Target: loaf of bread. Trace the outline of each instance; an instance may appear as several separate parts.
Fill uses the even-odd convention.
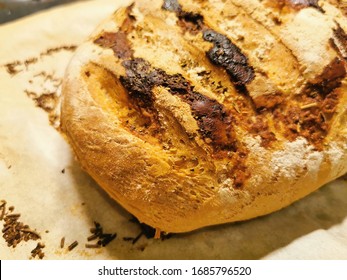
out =
[[[249,219],[281,209],[347,172],[347,83],[346,72],[347,50],[347,8],[343,1],[291,0],[274,1],[270,0],[211,0],[201,1],[154,0],[126,4],[99,26],[87,41],[78,48],[67,70],[63,85],[63,96],[61,112],[61,127],[82,166],[109,195],[142,222],[154,227],[158,232],[185,232],[206,226]]]

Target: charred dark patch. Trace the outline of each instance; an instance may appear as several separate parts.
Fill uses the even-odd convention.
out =
[[[207,55],[211,61],[213,63],[226,69],[227,73],[230,75],[231,79],[235,84],[240,85],[244,85],[250,82],[254,79],[255,75],[253,67],[249,66],[247,57],[243,54],[240,49],[229,40],[226,36],[216,32],[216,31],[210,29],[204,31],[203,36],[204,40],[214,43],[214,47],[207,52]]]
[[[153,76],[151,67],[149,63],[143,59],[137,58],[136,59],[124,61],[122,64],[126,70],[126,77],[122,76],[119,78],[122,84],[128,91],[130,97],[136,100],[138,105],[141,107],[149,108],[153,107],[153,100],[152,89],[155,84],[155,80],[150,76]]]
[[[114,52],[117,57],[122,59],[126,59],[130,58],[133,54],[131,47],[127,38],[127,35],[123,32],[120,31],[115,33],[107,32],[103,34],[97,39],[93,42],[104,48],[111,48]]]
[[[239,87],[241,91],[245,90],[243,86],[253,80],[255,75],[253,67],[249,66],[247,57],[243,55],[240,49],[225,36],[207,27],[204,23],[204,20],[202,15],[196,13],[184,11],[177,0],[165,0],[162,6],[163,9],[173,12],[175,12],[179,20],[178,25],[185,31],[195,34],[202,32],[204,40],[214,43],[214,47],[207,52],[207,55],[214,64],[224,67],[234,83]]]
[[[125,19],[120,27],[118,32],[107,32],[103,33],[103,34],[93,42],[104,48],[111,48],[117,57],[121,59],[128,59],[132,57],[133,53],[129,40],[127,38],[127,34],[132,31],[134,20],[135,22],[135,17],[131,15],[131,10],[132,12],[133,4],[126,8],[127,14]]]
[[[152,89],[155,84],[155,80],[150,78],[152,71],[151,67],[149,63],[142,59],[136,59],[132,60],[127,60],[122,63],[126,70],[126,76],[121,76],[120,81],[127,90],[131,103],[137,111],[141,113],[146,126],[150,130],[153,135],[157,135],[161,132],[161,128],[158,115],[158,111],[154,108],[153,103],[153,98]]]
[[[195,91],[188,81],[180,74],[170,75],[161,69],[156,68],[152,68],[148,62],[141,58],[134,58],[136,59],[124,61],[123,65],[126,69],[126,76],[120,78],[122,84],[128,91],[131,98],[136,101],[139,107],[149,108],[153,108],[153,95],[152,91],[155,86],[161,86],[169,89],[171,93],[178,96],[191,107],[192,113],[198,124],[201,137],[209,144],[213,146],[215,150],[236,150],[236,142],[231,125],[231,118],[225,108],[215,100],[207,97]]]
[[[317,78],[317,82],[313,84],[309,84],[306,89],[309,93],[314,92],[312,93],[317,92],[323,96],[323,97],[341,85],[341,81],[345,78],[346,75],[345,62],[339,58],[335,58],[330,64],[325,67],[323,71]]]
[[[331,37],[330,42],[333,47],[343,59],[347,61],[347,35],[344,30],[343,30],[339,24],[337,24],[337,28],[334,29],[334,38],[332,38]]]
[[[231,118],[225,109],[223,105],[219,104],[216,100],[211,99],[196,92],[189,92],[181,97],[190,105],[194,116],[198,123],[200,135],[205,139],[210,139],[212,142],[215,149],[230,150],[235,151],[237,145],[235,137],[232,132],[233,132],[231,125]]]

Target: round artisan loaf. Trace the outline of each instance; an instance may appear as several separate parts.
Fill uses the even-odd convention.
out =
[[[347,171],[347,85],[346,70],[347,48],[347,24],[346,9],[340,1],[248,0],[221,0],[197,1],[155,0],[126,4],[102,24],[88,40],[78,48],[67,70],[63,86],[61,126],[83,167],[107,193],[142,222],[164,232],[184,232],[211,225],[248,219],[276,211],[303,197]]]

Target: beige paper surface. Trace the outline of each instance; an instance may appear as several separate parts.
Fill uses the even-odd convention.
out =
[[[35,105],[35,101],[43,103],[48,111],[54,107],[57,98],[64,70],[76,46],[81,43],[102,19],[114,11],[123,1],[100,0],[59,7],[0,27],[1,46],[0,51],[0,199],[6,200],[9,205],[15,206],[14,212],[21,214],[20,221],[27,224],[41,234],[41,240],[44,244],[45,259],[347,259],[347,181],[342,179],[336,180],[302,200],[276,213],[249,221],[202,229],[191,233],[176,235],[166,240],[147,239],[143,236],[134,244],[128,241],[124,241],[122,237],[136,237],[140,231],[139,226],[129,221],[131,216],[106,195],[88,175],[82,171],[67,143],[55,128],[49,122],[47,112]],[[104,248],[92,249],[84,248],[94,221],[99,221],[106,232],[117,233],[117,238]],[[36,247],[37,241],[22,242],[15,248],[7,247],[5,240],[0,237],[0,259],[29,259],[31,250]],[[67,246],[76,240],[80,243],[73,251],[67,251]],[[60,239],[65,236],[65,248],[60,249]]]

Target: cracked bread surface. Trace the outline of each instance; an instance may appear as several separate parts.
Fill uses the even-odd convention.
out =
[[[142,222],[164,232],[184,232],[211,225],[249,219],[279,210],[347,172],[347,91],[346,87],[347,19],[339,1],[256,1],[220,0],[198,1],[155,0],[150,5],[145,1],[127,2],[99,27],[84,44],[79,47],[67,70],[63,86],[61,126],[82,165],[107,193]]]

